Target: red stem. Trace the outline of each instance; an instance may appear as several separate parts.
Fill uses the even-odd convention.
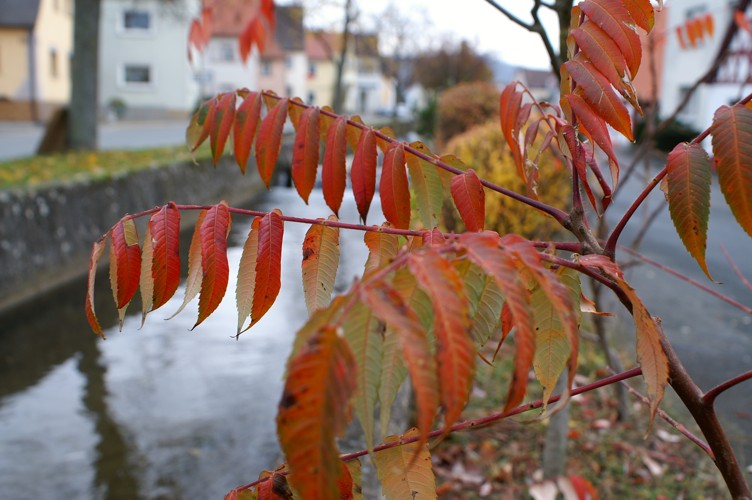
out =
[[[712,405],[717,397],[718,396],[725,391],[747,380],[752,379],[752,371],[748,371],[721,384],[707,391],[703,396],[703,400],[707,405]]]
[[[428,437],[432,438],[459,431],[484,427],[509,417],[517,415],[543,406],[544,401],[540,399],[535,401],[522,405],[507,411],[494,413],[480,418],[460,422],[450,427],[448,431],[444,429],[437,429],[428,433]],[[640,368],[636,367],[621,373],[609,376],[586,385],[575,388],[571,391],[571,396],[581,394],[640,375],[642,372]],[[420,435],[374,446],[373,453],[398,446],[419,441]],[[368,454],[368,450],[364,449],[359,451],[339,456],[343,462],[352,460]],[[248,489],[268,479],[264,478],[236,488],[235,491],[240,491]],[[561,399],[561,394],[552,396],[549,400],[548,405]],[[286,475],[288,471],[280,472]]]

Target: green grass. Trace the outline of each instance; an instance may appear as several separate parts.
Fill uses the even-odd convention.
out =
[[[60,154],[30,157],[6,162],[0,162],[0,190],[7,189],[34,187],[63,182],[73,182],[102,179],[149,168],[154,168],[179,162],[192,161],[193,156],[183,145],[179,146],[139,150],[121,150],[90,152],[71,152]],[[210,158],[208,146],[199,148],[196,154],[197,160]]]

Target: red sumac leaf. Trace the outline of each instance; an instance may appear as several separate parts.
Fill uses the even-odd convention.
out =
[[[582,12],[608,34],[614,41],[624,56],[631,77],[636,76],[641,60],[641,45],[639,37],[634,27],[632,17],[622,1],[618,0],[585,0],[579,4]]]
[[[724,106],[718,109],[715,113],[712,126],[712,143],[721,190],[737,221],[748,234],[752,237],[752,161],[752,110],[742,105],[736,105],[732,107]]]
[[[523,158],[519,142],[519,128],[517,127],[520,111],[522,99],[522,93],[516,90],[516,81],[506,87],[500,96],[500,119],[501,129],[512,154],[519,175],[521,179],[526,180],[523,164]]]
[[[186,279],[184,300],[178,309],[169,319],[174,317],[181,312],[200,290],[202,278],[201,257],[201,227],[208,210],[203,209],[199,214],[194,230],[189,248],[188,261],[188,274]]]
[[[420,286],[430,297],[434,307],[434,318],[433,325],[436,338],[436,350],[441,398],[445,410],[444,427],[446,431],[458,419],[468,400],[475,370],[475,349],[469,333],[470,321],[467,300],[464,294],[464,285],[456,269],[435,250],[430,249],[419,254],[411,254],[408,265]]]
[[[110,234],[111,242],[111,280],[112,276],[112,269],[114,265],[115,285],[113,291],[116,303],[118,309],[123,309],[131,300],[135,294],[139,285],[141,258],[141,252],[135,225],[132,219],[122,219],[115,226]]]
[[[245,173],[247,164],[259,121],[262,104],[261,94],[255,92],[249,92],[235,113],[235,120],[233,132],[234,151],[236,160],[241,172]]]
[[[618,161],[605,121],[593,111],[589,104],[579,96],[575,94],[567,94],[565,97],[575,115],[580,122],[580,127],[603,151],[609,159],[611,170],[612,182],[615,187],[618,183],[619,170]]]
[[[346,182],[346,158],[347,138],[346,134],[347,124],[346,120],[339,116],[330,127],[327,135],[326,148],[323,164],[322,175],[322,186],[325,202],[337,216],[343,198]]]
[[[252,325],[257,323],[275,301],[280,289],[282,242],[283,238],[284,226],[280,211],[276,209],[263,217],[259,223],[258,252],[256,263],[256,281],[253,294],[253,304],[251,313]]]
[[[258,136],[256,140],[256,157],[258,169],[261,177],[268,189],[269,188],[272,176],[281,147],[282,134],[284,125],[287,116],[288,98],[283,98],[278,101],[269,111],[260,124]]]
[[[462,174],[455,176],[451,183],[451,191],[455,204],[464,223],[468,230],[476,232],[484,230],[485,218],[485,191],[477,175],[473,169],[469,169]]]
[[[152,262],[151,273],[154,281],[152,310],[156,310],[169,300],[175,292],[180,282],[180,257],[179,253],[180,241],[180,212],[172,201],[151,217],[149,225],[152,241]]]
[[[591,61],[597,70],[601,72],[614,87],[619,88],[626,71],[626,62],[621,52],[616,44],[598,25],[591,21],[587,21],[578,28],[571,31],[571,35],[584,55]]]
[[[227,204],[223,201],[209,209],[200,227],[202,275],[202,279],[199,300],[199,315],[194,328],[204,321],[217,307],[224,296],[228,282],[229,274],[229,266],[227,256],[227,239],[230,220],[230,215]]]
[[[405,165],[405,156],[403,144],[395,144],[386,152],[383,164],[380,182],[380,195],[383,213],[386,219],[395,227],[401,229],[408,229],[411,215],[410,194]]]
[[[310,499],[339,498],[338,482],[343,472],[335,439],[345,430],[349,417],[348,404],[354,393],[357,367],[347,342],[339,336],[334,328],[324,327],[311,336],[302,350],[290,360],[288,374],[277,417],[277,426],[280,443],[287,459],[290,471],[289,481],[302,498]]]
[[[668,198],[670,215],[676,229],[686,249],[696,260],[707,276],[711,279],[705,260],[708,221],[710,205],[711,161],[702,146],[698,144],[683,143],[676,146],[668,156],[667,169]]]
[[[85,305],[86,316],[90,326],[94,332],[104,338],[104,334],[96,315],[94,305],[94,287],[98,261],[99,261],[106,246],[106,238],[103,238],[93,244],[90,260],[88,275],[87,291]]]
[[[412,381],[417,408],[417,421],[421,437],[419,442],[420,446],[427,441],[427,435],[431,427],[438,406],[439,396],[435,361],[431,355],[427,338],[424,330],[414,310],[409,306],[395,289],[385,283],[377,287],[366,287],[362,292],[362,298],[379,318],[395,331]]]
[[[211,126],[210,137],[211,148],[214,165],[216,166],[222,154],[234,120],[235,114],[235,110],[236,94],[233,92],[229,92],[222,95],[216,108]]]
[[[213,109],[216,104],[216,98],[210,98],[202,103],[192,117],[185,134],[186,142],[189,151],[193,152],[210,136],[210,121],[213,120]]]
[[[654,8],[649,0],[624,0],[624,4],[635,23],[638,26],[647,32],[650,32],[654,26],[655,18]]]
[[[566,69],[578,85],[583,91],[584,99],[591,105],[592,109],[616,130],[625,136],[628,140],[633,141],[633,132],[628,110],[605,77],[588,61],[580,57],[576,57],[565,63]]]
[[[299,194],[306,203],[315,184],[319,158],[319,108],[311,107],[306,109],[300,114],[294,145],[291,172],[292,179]]]
[[[356,148],[353,162],[350,174],[353,193],[361,219],[365,223],[372,199],[375,193],[376,173],[377,147],[375,134],[370,128],[362,131]]]

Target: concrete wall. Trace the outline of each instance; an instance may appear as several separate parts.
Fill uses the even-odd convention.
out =
[[[12,307],[86,272],[92,243],[97,239],[126,213],[138,213],[171,200],[184,204],[213,204],[223,199],[235,205],[248,201],[264,188],[254,166],[250,164],[247,176],[242,176],[231,157],[224,157],[216,171],[207,163],[201,165],[179,164],[146,170],[112,179],[50,187],[31,192],[0,191],[0,298],[0,310]],[[191,213],[183,217],[182,229],[190,228],[196,216]],[[85,290],[81,290],[82,304]],[[281,158],[287,157],[284,150]]]

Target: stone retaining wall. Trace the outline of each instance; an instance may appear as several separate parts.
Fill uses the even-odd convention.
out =
[[[112,178],[81,183],[56,185],[31,191],[0,191],[0,311],[11,308],[86,272],[92,243],[126,213],[136,213],[171,201],[184,204],[213,204],[223,199],[232,204],[247,202],[264,188],[253,164],[249,165],[248,173],[242,177],[232,158],[224,157],[215,171],[209,163],[200,164],[184,163],[148,169]],[[189,228],[196,220],[185,216],[182,228]]]

